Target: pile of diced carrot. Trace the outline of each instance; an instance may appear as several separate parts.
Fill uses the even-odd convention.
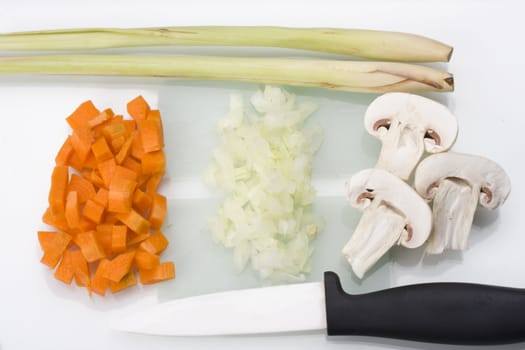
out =
[[[113,293],[137,284],[136,271],[142,284],[150,284],[175,278],[175,267],[173,262],[160,262],[159,254],[168,246],[168,240],[160,230],[165,220],[167,207],[166,197],[157,192],[165,170],[165,162],[162,120],[158,110],[152,110],[141,95],[127,103],[127,110],[132,119],[124,119],[122,115],[115,115],[111,109],[100,111],[89,101],[83,102],[66,120],[73,129],[56,156],[49,194],[49,206],[42,217],[45,223],[54,227],[56,231],[38,231],[38,239],[44,253],[41,262],[55,270],[55,278],[70,285],[74,278],[77,285],[86,287],[91,291],[104,296],[108,288]]]

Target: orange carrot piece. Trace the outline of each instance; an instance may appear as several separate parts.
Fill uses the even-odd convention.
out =
[[[151,195],[142,191],[142,190],[137,188],[134,193],[132,201],[132,206],[140,213],[145,215],[149,210],[151,206],[153,200]]]
[[[140,130],[140,135],[143,148],[144,152],[148,153],[161,150],[164,145],[162,132],[160,124],[157,120],[151,119],[145,119],[138,122]]]
[[[138,174],[134,171],[123,166],[117,165],[115,169],[114,178],[118,178],[130,180],[137,182]]]
[[[69,158],[68,157],[68,161],[67,165],[68,165],[74,169],[79,172],[82,172],[84,169],[84,160],[80,159],[80,157],[73,151]]]
[[[160,229],[164,222],[166,216],[167,208],[167,200],[165,196],[155,193],[153,197],[151,208],[148,219],[150,221],[152,229]]]
[[[82,211],[82,215],[86,218],[97,224],[101,223],[103,214],[104,214],[104,206],[101,205],[93,200],[92,201],[91,199],[86,202]]]
[[[164,172],[160,173],[153,174],[147,181],[146,184],[146,193],[152,194],[156,193],[164,175]]]
[[[131,150],[131,154],[135,159],[139,160],[143,157],[144,153],[144,151],[141,139],[140,130],[135,134],[135,136],[132,141]]]
[[[126,213],[130,211],[132,206],[132,201],[133,193],[135,189],[136,185],[135,181],[122,178],[114,177],[111,181],[109,189],[108,202],[108,211],[112,212],[121,213]]]
[[[122,290],[135,285],[137,284],[137,280],[134,272],[133,271],[129,271],[119,282],[109,281],[109,286],[110,290],[113,294],[122,291]]]
[[[92,151],[90,150],[84,161],[83,168],[88,169],[95,169],[97,166],[97,162],[94,155]]]
[[[126,250],[127,234],[127,227],[124,225],[113,225],[112,232],[112,252],[115,253],[121,253],[125,251]]]
[[[53,212],[49,206],[44,213],[42,217],[43,222],[54,227],[64,231],[66,231],[70,228],[65,218],[65,215],[63,211],[61,212],[57,212],[53,213]]]
[[[69,227],[75,229],[80,227],[80,213],[78,195],[77,191],[69,191],[66,199],[65,212],[65,218]]]
[[[104,137],[98,137],[100,138],[96,139],[94,143],[92,144],[91,149],[97,162],[101,162],[109,159],[113,157],[113,154]]]
[[[150,234],[134,234],[130,240],[127,243],[128,246],[132,246],[140,243],[145,240],[151,236]]]
[[[90,284],[90,275],[89,268],[88,264],[80,250],[75,250],[70,252],[72,262],[73,270],[74,277],[77,285],[80,286],[84,286],[89,288]]]
[[[105,254],[105,256],[110,256],[112,252],[112,231],[113,225],[111,224],[106,223],[98,225],[97,224],[95,231],[95,236],[98,243],[99,243],[103,250]]]
[[[101,112],[93,105],[92,101],[89,100],[82,103],[71,115],[66,118],[66,120],[73,130],[88,126],[88,124],[92,119],[97,117]]]
[[[127,120],[123,120],[123,122],[129,134],[133,133],[137,128],[137,123],[135,120],[129,119],[125,119]]]
[[[50,242],[46,246],[43,257],[41,258],[41,262],[51,268],[54,268],[69,244],[72,238],[71,236],[64,232],[58,231]]]
[[[116,215],[119,220],[126,225],[129,229],[137,234],[145,234],[149,233],[150,227],[150,223],[134,210],[133,209],[126,213],[120,213]]]
[[[118,213],[108,212],[107,213],[105,217],[105,223],[113,225],[119,223],[119,221],[118,216],[117,218]]]
[[[71,136],[71,142],[73,149],[75,153],[79,158],[81,162],[84,162],[91,148],[91,132],[89,128],[86,127],[74,130]]]
[[[130,134],[120,149],[115,157],[117,164],[122,164],[126,158],[130,153],[133,140],[135,136],[135,132],[131,133]]]
[[[165,155],[163,151],[154,151],[156,152],[144,153],[142,156],[141,161],[142,169],[142,173],[157,173],[164,172],[166,163]]]
[[[55,269],[54,277],[59,280],[69,285],[72,281],[74,275],[74,271],[73,266],[71,254],[70,252],[66,250],[63,255],[61,260],[56,270]]]
[[[57,233],[56,231],[38,231],[38,238],[40,246],[42,250],[45,250],[46,248],[54,238]]]
[[[141,173],[141,167],[142,169],[140,162],[131,157],[127,157],[122,163],[121,165],[128,169],[132,170],[133,171],[137,174],[140,175]]]
[[[114,114],[112,110],[111,109],[107,109],[105,110],[95,117],[88,121],[87,125],[91,128],[93,128],[113,118]]]
[[[160,264],[160,260],[159,256],[146,251],[140,250],[138,250],[135,255],[134,259],[134,263],[136,267],[140,270],[150,270],[156,267]]]
[[[87,262],[93,262],[101,259],[105,257],[105,254],[103,248],[96,239],[95,231],[90,231],[77,234],[74,240],[81,250],[82,254]]]
[[[69,135],[59,150],[55,158],[55,164],[58,165],[67,165],[69,161],[69,157],[72,155],[73,151],[73,147],[71,143],[71,138]]]
[[[140,280],[142,284],[151,284],[175,278],[175,266],[173,262],[165,262],[160,264],[154,268],[149,270],[139,270]]]
[[[162,232],[158,231],[154,233],[140,244],[139,248],[149,252],[153,254],[157,254],[162,252],[168,245],[168,241]]]
[[[142,96],[139,96],[134,99],[129,102],[128,101],[127,108],[128,114],[136,121],[140,120],[145,119],[147,115],[150,110],[150,108],[148,104]]]
[[[108,196],[109,192],[108,190],[104,188],[100,188],[93,199],[93,201],[100,205],[104,208],[107,208],[108,202]]]
[[[114,123],[118,123],[123,121],[123,116],[121,115],[116,115],[118,116],[113,115],[111,118],[104,122],[93,128],[93,137],[96,138],[103,136],[103,130],[105,127]]]
[[[78,230],[72,230],[72,232],[77,233],[85,232],[94,230],[96,227],[96,223],[92,221],[87,219],[88,218],[81,217],[80,221],[79,228]]]
[[[109,280],[115,282],[119,282],[130,270],[135,254],[135,250],[132,250],[118,255],[108,263],[107,269],[103,276]]]
[[[101,176],[99,171],[98,169],[94,169],[94,170],[90,172],[89,180],[93,183],[93,185],[97,187],[102,188],[105,186],[105,183]]]
[[[78,200],[79,204],[84,204],[88,199],[92,199],[96,194],[95,188],[91,182],[83,177],[76,174],[72,174],[68,188],[68,192],[76,192],[78,196]]]
[[[119,121],[121,122],[114,122],[107,125],[102,129],[102,132],[107,141],[111,143],[111,140],[114,140],[120,137],[122,137],[126,138],[128,135],[128,131],[123,121]]]
[[[65,207],[69,176],[69,171],[67,166],[61,166],[55,166],[51,178],[51,184],[49,193],[48,197],[48,201],[52,212],[56,213],[63,212]]]
[[[116,167],[116,163],[114,158],[111,158],[98,164],[98,169],[106,187],[107,188],[109,188],[109,185],[114,174]]]
[[[117,154],[119,154],[118,153],[125,143],[127,139],[127,136],[119,136],[111,141],[111,147],[114,153]]]
[[[108,264],[109,264],[109,260],[105,259],[101,259],[99,263],[95,273],[92,279],[91,286],[91,290],[99,295],[104,296],[109,284],[109,280],[102,276],[106,273]]]

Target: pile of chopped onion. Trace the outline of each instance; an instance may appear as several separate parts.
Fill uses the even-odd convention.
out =
[[[248,113],[241,95],[231,95],[230,100],[230,111],[218,121],[219,143],[213,153],[213,159],[206,173],[206,182],[225,191],[226,197],[217,214],[210,222],[213,239],[228,248],[232,248],[236,268],[241,272],[249,263],[263,280],[273,282],[288,282],[303,281],[310,268],[310,259],[313,249],[310,243],[320,230],[319,219],[315,218],[311,207],[316,193],[310,183],[313,157],[323,140],[320,127],[311,128],[303,126],[304,122],[318,107],[311,101],[297,102],[295,96],[278,87],[266,86],[264,91],[258,91],[250,100],[256,113]]]

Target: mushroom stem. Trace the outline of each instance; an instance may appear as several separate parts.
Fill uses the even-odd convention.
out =
[[[480,195],[480,187],[472,186],[466,182],[457,178],[448,178],[443,180],[439,186],[435,191],[433,206],[433,231],[428,241],[426,252],[429,254],[441,254],[445,249],[464,250],[467,244],[470,231]]]
[[[388,130],[382,139],[383,145],[376,167],[384,169],[405,180],[409,178],[412,171],[421,157],[424,151],[424,131],[419,131],[409,126],[398,121],[393,120],[389,126]]]
[[[406,225],[406,219],[384,203],[377,205],[372,204],[365,209],[361,218],[351,238],[343,248],[342,253],[347,259],[356,275],[360,278],[395,244],[399,241]]]

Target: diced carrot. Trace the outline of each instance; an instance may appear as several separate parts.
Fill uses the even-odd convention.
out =
[[[64,212],[57,212],[53,213],[53,212],[49,206],[44,213],[43,217],[42,218],[43,222],[51,226],[53,226],[61,230],[66,231],[70,228],[65,218],[65,216]]]
[[[104,296],[109,284],[109,280],[102,276],[107,272],[107,268],[110,261],[106,259],[102,259],[99,263],[96,271],[92,279],[91,286],[91,290],[99,295]]]
[[[89,288],[90,284],[90,275],[89,268],[88,264],[80,250],[71,251],[71,257],[74,275],[75,281],[78,286],[84,286]]]
[[[129,229],[137,234],[145,234],[149,233],[150,227],[150,223],[134,210],[133,209],[126,213],[121,213],[117,214],[117,218],[129,228]]]
[[[148,104],[144,99],[142,96],[139,96],[134,99],[129,102],[128,101],[127,108],[128,114],[136,121],[140,120],[145,119],[147,115],[150,110],[150,108]]]
[[[95,185],[97,187],[102,188],[105,186],[106,186],[104,181],[102,178],[98,169],[94,169],[94,170],[90,172],[90,179],[94,186]]]
[[[74,229],[80,227],[80,213],[78,195],[76,191],[70,191],[67,196],[65,208],[65,218],[69,227]]]
[[[140,131],[138,131],[133,139],[131,147],[131,156],[138,160],[139,160],[143,157],[144,151],[141,139]]]
[[[127,243],[128,246],[132,246],[140,243],[145,240],[151,236],[150,234],[132,234],[132,237]]]
[[[122,163],[121,165],[133,171],[137,174],[141,174],[141,167],[142,169],[140,162],[139,162],[131,157],[127,157]]]
[[[87,126],[90,120],[97,117],[101,112],[93,105],[92,101],[89,100],[82,103],[71,115],[66,118],[66,120],[73,130],[78,129]]]
[[[153,194],[157,191],[160,184],[162,180],[164,174],[163,172],[161,173],[156,173],[154,174],[147,180],[146,185],[146,193]]]
[[[119,213],[107,212],[106,216],[105,217],[105,223],[112,224],[110,225],[118,224],[120,221],[117,216],[118,214]]]
[[[117,154],[119,154],[118,153],[125,143],[127,139],[127,136],[122,135],[124,136],[119,136],[112,140],[111,143],[111,147],[114,153]]]
[[[141,270],[150,270],[154,268],[160,264],[160,260],[159,256],[146,251],[140,250],[138,250],[135,255],[134,259],[134,263],[137,268]]]
[[[110,109],[106,109],[98,115],[90,120],[89,120],[87,124],[91,128],[95,127],[113,118],[114,114],[112,110]]]
[[[116,163],[114,158],[111,158],[98,164],[98,169],[106,187],[107,188],[108,188],[116,168]]]
[[[40,246],[42,250],[45,250],[47,245],[51,242],[57,233],[56,231],[38,231],[38,238]]]
[[[72,281],[74,275],[74,271],[73,266],[71,253],[66,250],[63,255],[61,260],[56,270],[55,269],[54,277],[59,280],[69,285]]]
[[[88,200],[93,198],[96,194],[95,188],[91,182],[85,178],[76,174],[72,174],[68,188],[68,192],[76,192],[78,195],[78,200],[79,204],[84,204]]]
[[[115,178],[119,178],[131,180],[136,182],[138,177],[138,174],[134,171],[123,166],[117,165],[115,170],[114,177]]]
[[[114,294],[115,293],[122,291],[122,290],[135,285],[137,284],[137,280],[135,275],[133,271],[129,271],[120,281],[116,282],[110,281],[109,284],[110,291]]]
[[[153,196],[152,204],[148,219],[149,219],[152,229],[160,229],[164,222],[166,216],[167,206],[167,200],[165,196],[156,193]]]
[[[73,147],[71,143],[71,138],[72,137],[68,136],[58,152],[55,158],[55,164],[58,165],[67,165],[69,162],[69,157],[72,155],[73,151]]]
[[[142,284],[151,284],[171,279],[175,278],[175,266],[173,262],[165,262],[160,264],[154,268],[149,270],[139,270],[140,280]]]
[[[126,213],[130,211],[132,207],[132,203],[133,193],[135,189],[136,185],[135,181],[122,178],[114,177],[111,181],[109,189],[108,202],[108,211],[112,212],[121,213]]]
[[[130,270],[135,254],[135,250],[132,250],[118,255],[109,262],[106,272],[103,276],[104,277],[111,281],[116,282],[120,281]]]
[[[125,119],[127,120],[123,120],[123,122],[128,132],[128,134],[130,134],[136,131],[137,127],[137,123],[135,120],[129,119]]]
[[[103,130],[105,127],[114,123],[118,123],[123,121],[123,116],[121,115],[113,115],[113,117],[93,128],[93,137],[95,138],[99,138],[100,136],[104,136],[103,134]]]
[[[92,144],[91,149],[97,162],[101,162],[109,159],[113,157],[113,154],[104,137],[100,137]]]
[[[162,120],[160,112],[158,109],[153,109],[155,110],[150,110],[147,115],[146,119],[151,120],[155,120],[161,123],[162,126]]]
[[[160,125],[159,121],[152,119],[145,119],[138,122],[140,130],[140,135],[143,148],[144,152],[148,153],[150,152],[159,151],[164,147],[162,131]]]
[[[64,232],[58,231],[54,236],[52,240],[47,244],[44,250],[44,254],[41,260],[42,263],[50,267],[50,268],[54,268],[63,254],[72,238],[71,236]]]
[[[105,254],[105,256],[110,256],[112,252],[112,230],[113,226],[114,225],[105,223],[103,224],[97,225],[95,231],[95,236],[97,241],[103,249]]]
[[[83,172],[81,171],[84,170],[84,161],[80,159],[80,158],[77,153],[73,151],[68,160],[67,166],[68,165],[74,169],[79,172]]]
[[[124,137],[125,139],[128,135],[128,131],[123,121],[119,121],[121,122],[114,122],[107,125],[103,128],[102,133],[109,143],[119,137]]]
[[[102,217],[104,212],[104,207],[98,203],[91,199],[86,202],[82,211],[82,215],[93,222],[98,224],[102,221]]]
[[[92,151],[90,150],[84,161],[83,168],[85,169],[89,169],[91,170],[96,168],[97,166],[97,162],[94,155]]]
[[[131,133],[130,134],[120,149],[115,157],[117,164],[122,164],[126,158],[130,154],[131,148],[132,143],[135,136],[135,132]]]
[[[75,153],[79,158],[81,162],[84,162],[91,148],[91,132],[89,128],[85,127],[78,129],[74,130],[71,136],[71,142],[73,149]]]
[[[148,212],[151,206],[153,200],[151,195],[142,191],[141,189],[137,188],[134,193],[132,202],[132,206],[140,213],[144,215]]]
[[[85,232],[77,234],[74,240],[81,250],[82,254],[87,262],[92,262],[96,261],[105,257],[105,254],[103,249],[96,239],[95,231],[88,231],[90,232]]]
[[[48,197],[48,201],[51,209],[53,213],[59,213],[64,211],[67,192],[69,176],[69,171],[67,166],[61,166],[55,166],[51,178],[51,184],[49,193]]]
[[[100,205],[104,208],[107,208],[108,202],[108,196],[109,192],[108,190],[104,188],[100,188],[93,199],[93,201]]]
[[[95,229],[96,227],[96,223],[86,218],[81,216],[79,227],[79,229],[77,230],[72,230],[73,233],[78,233],[90,231]]]
[[[142,173],[161,173],[165,171],[166,160],[165,155],[163,151],[154,151],[156,152],[144,153],[142,156],[141,161],[142,169]]]
[[[153,254],[157,254],[162,252],[168,245],[168,241],[162,232],[158,231],[157,231],[145,240],[139,245],[139,248],[149,252]]]
[[[124,225],[113,225],[112,232],[112,252],[115,253],[121,253],[125,251],[127,247],[126,245],[127,237],[127,227]]]

